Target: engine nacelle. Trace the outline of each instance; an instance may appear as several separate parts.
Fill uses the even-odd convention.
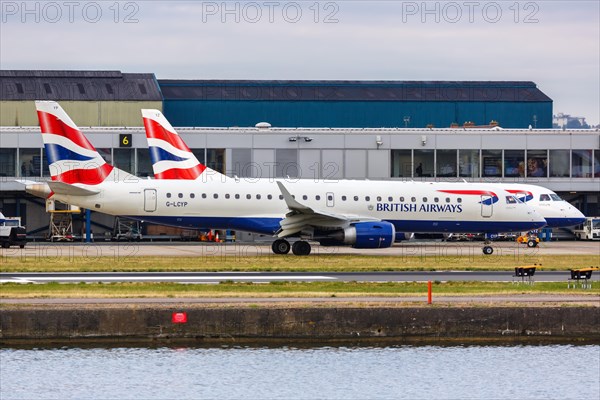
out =
[[[392,246],[395,238],[395,227],[391,223],[383,221],[377,222],[363,222],[355,224],[342,230],[331,233],[328,238],[320,240],[321,245],[350,245],[354,248],[386,248]]]

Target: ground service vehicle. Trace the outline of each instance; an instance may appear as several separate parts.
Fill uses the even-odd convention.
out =
[[[26,243],[26,232],[25,227],[21,226],[21,222],[20,217],[9,218],[0,213],[0,244],[2,248],[9,248],[10,246],[17,245],[21,248],[24,248]]]

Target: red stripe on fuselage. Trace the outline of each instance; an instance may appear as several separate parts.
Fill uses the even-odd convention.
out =
[[[80,131],[69,126],[52,114],[41,111],[37,111],[41,130],[43,134],[52,134],[64,137],[72,141],[79,146],[88,150],[97,151],[94,147]]]
[[[473,195],[487,195],[492,196],[497,198],[498,197],[495,193],[491,191],[481,190],[439,190],[437,191],[442,192],[450,194],[454,194]]]
[[[52,180],[70,184],[77,183],[92,185],[96,185],[104,181],[113,169],[112,165],[104,163],[101,167],[90,169],[75,169],[53,176],[52,175]]]
[[[191,168],[181,169],[175,168],[164,171],[155,175],[155,179],[170,179],[191,180],[195,180],[207,168],[201,164]]]
[[[178,135],[168,131],[161,125],[157,122],[149,118],[143,118],[146,131],[148,138],[160,139],[165,141],[177,148],[177,149],[191,153],[191,150],[187,146],[183,140]]]

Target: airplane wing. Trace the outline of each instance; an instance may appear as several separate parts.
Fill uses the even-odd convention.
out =
[[[332,213],[316,209],[302,204],[295,199],[289,192],[282,183],[278,181],[277,183],[285,201],[290,211],[280,223],[281,229],[276,233],[277,237],[287,237],[305,231],[312,231],[316,228],[326,229],[330,230],[335,229],[343,229],[357,222],[370,221],[379,221],[379,219],[374,218]]]

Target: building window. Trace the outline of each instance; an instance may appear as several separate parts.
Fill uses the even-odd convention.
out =
[[[504,177],[525,177],[525,171],[524,150],[504,150]]]
[[[146,95],[147,93],[147,91],[145,85],[142,83],[141,82],[138,86],[140,90],[141,94]]]
[[[391,150],[391,177],[412,177],[412,154],[411,150]]]
[[[459,152],[459,176],[462,177],[478,178],[480,175],[479,169],[480,167],[479,154],[479,150],[464,150],[460,149]]]
[[[225,167],[226,163],[225,156],[225,149],[206,149],[206,157],[207,161],[205,164],[207,167],[212,169],[225,175]]]
[[[23,86],[21,83],[16,83],[16,87],[17,91],[19,94],[23,94],[24,93]]]
[[[44,85],[43,83],[44,89],[46,93],[47,94],[51,94],[52,92],[51,86],[47,83],[44,83]]]
[[[41,150],[38,148],[19,148],[20,172],[20,177],[41,177]]]
[[[548,159],[547,150],[527,150],[527,177],[547,177],[547,171]]]
[[[549,167],[550,177],[569,177],[570,163],[570,154],[569,150],[549,150]]]
[[[457,177],[457,150],[437,150],[436,156],[437,174],[438,177]]]
[[[4,149],[0,148],[0,177],[16,177],[16,149],[10,149],[8,148]]]
[[[114,93],[113,90],[112,86],[109,84],[105,84],[105,87],[108,93],[112,95]]]
[[[482,156],[483,172],[482,177],[502,177],[502,150],[482,150]]]
[[[137,157],[137,163],[136,174],[140,177],[144,177],[153,176],[153,172],[152,165],[149,154],[151,153],[146,149],[136,149]]]
[[[85,89],[83,85],[84,84],[78,83],[77,86],[79,93],[80,94],[85,94]]]
[[[115,148],[113,151],[114,162],[113,165],[118,168],[133,174],[134,168],[134,149],[123,149],[119,148],[119,149]]]
[[[600,177],[600,150],[594,150],[594,167],[593,165],[594,171],[594,177]]]
[[[414,150],[414,177],[432,177],[434,173],[434,150]]]
[[[591,177],[592,173],[592,150],[572,150],[572,177]]]
[[[276,161],[275,170],[275,177],[284,177],[296,178],[300,176],[297,159],[298,157],[298,153],[296,149],[276,149],[275,152]]]

